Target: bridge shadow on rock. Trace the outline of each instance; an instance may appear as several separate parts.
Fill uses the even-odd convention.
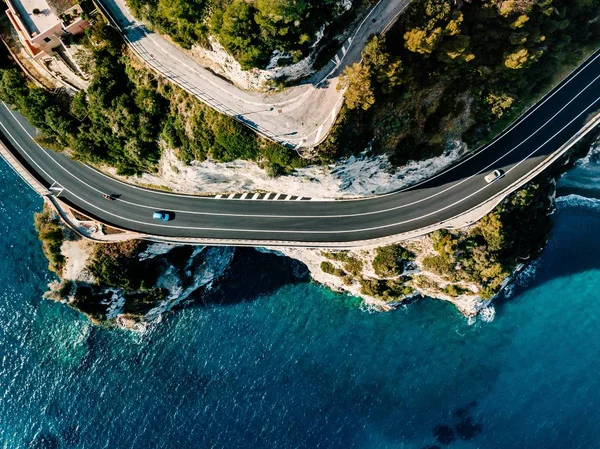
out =
[[[256,300],[260,297],[271,293],[286,285],[309,282],[310,278],[308,270],[305,265],[292,259],[268,253],[263,253],[251,248],[238,248],[232,262],[224,276],[217,281],[215,288],[196,300],[196,306],[209,304],[232,305],[243,302]]]

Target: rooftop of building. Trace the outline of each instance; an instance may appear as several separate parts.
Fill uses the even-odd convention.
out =
[[[27,30],[31,36],[39,34],[47,30],[64,21],[63,17],[65,14],[70,15],[81,13],[81,8],[77,7],[77,2],[72,0],[8,0],[18,14]]]

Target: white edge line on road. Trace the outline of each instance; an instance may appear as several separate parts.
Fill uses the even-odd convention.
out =
[[[509,127],[508,131],[504,131],[493,141],[478,150],[474,150],[470,155],[456,164],[451,166],[430,178],[426,179],[415,184],[396,191],[371,197],[349,199],[335,200],[336,201],[366,201],[397,194],[416,187],[448,173],[482,153],[490,149],[503,138],[511,133],[521,125],[524,120],[542,106],[574,79],[588,66],[600,57],[600,52],[593,57],[586,61],[583,65],[579,67],[560,85],[553,91],[537,103]],[[105,177],[130,188],[146,191],[151,191],[154,193],[167,196],[190,197],[194,197],[193,194],[187,194],[172,192],[163,192],[146,189],[120,180],[104,173],[101,171],[87,164],[82,164],[90,169]],[[9,108],[5,105],[6,108],[13,117],[21,126],[30,137],[35,140],[27,130],[23,126]],[[199,200],[206,200],[211,201],[220,198],[210,198],[199,196],[195,196]],[[332,199],[326,201],[335,201]]]
[[[576,95],[547,121],[540,127],[517,145],[488,165],[474,174],[449,187],[434,194],[411,203],[377,211],[354,214],[347,214],[318,216],[302,215],[298,216],[292,215],[277,215],[222,213],[203,212],[179,210],[172,210],[176,213],[183,213],[197,215],[228,216],[235,216],[253,218],[263,218],[267,217],[278,218],[347,218],[370,215],[385,213],[412,206],[431,199],[459,186],[469,181],[506,157],[530,139],[555,118],[588,88],[600,78],[600,74]],[[5,107],[19,125],[40,149],[55,163],[68,174],[91,189],[100,193],[106,193],[91,186],[83,180],[69,171],[51,156],[49,152],[38,143],[8,107],[4,105]],[[156,207],[142,205],[122,200],[118,200],[123,203],[138,207],[149,209],[153,209]],[[133,188],[144,191],[148,190],[116,180],[118,182]],[[374,200],[391,194],[386,194],[375,197],[360,199],[358,200]],[[115,179],[96,170],[95,171],[110,179]],[[214,200],[213,198],[199,197],[195,198],[207,200]],[[171,193],[163,192],[155,192],[164,195],[172,195]],[[16,139],[4,128],[14,141]],[[54,180],[48,173],[44,171],[48,177]],[[282,194],[276,194],[275,199],[276,199]],[[189,195],[179,195],[189,197]]]
[[[159,224],[131,219],[106,211],[69,191],[69,193],[84,203],[109,215],[124,221],[158,228],[171,229],[215,231],[228,232],[244,232],[267,233],[283,234],[287,233],[304,234],[329,234],[354,233],[378,230],[393,227],[423,219],[430,216],[452,207],[465,201],[494,184],[486,184],[481,188],[461,199],[442,208],[424,215],[407,220],[390,224],[360,229],[328,231],[283,230],[245,229],[184,226],[167,226],[163,224]],[[507,173],[514,170],[518,166],[528,159],[540,149],[598,102],[600,97],[591,104],[574,118],[551,138],[537,148],[526,157],[509,169],[508,168]],[[15,143],[24,151],[23,147],[16,140]],[[4,126],[0,123],[1,126],[8,132]],[[14,141],[14,136],[10,136]],[[40,168],[43,172],[47,174],[44,170]],[[267,217],[274,218],[274,216],[268,216]],[[53,161],[57,162],[52,158]]]

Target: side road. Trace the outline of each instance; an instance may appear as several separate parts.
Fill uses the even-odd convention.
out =
[[[301,149],[310,148],[323,141],[332,128],[343,101],[343,92],[337,91],[338,77],[345,67],[359,61],[362,49],[371,35],[385,32],[408,5],[411,0],[380,0],[362,22],[351,38],[349,38],[329,65],[325,77],[315,83],[291,87],[279,93],[271,94],[245,91],[217,76],[203,67],[181,49],[158,34],[151,31],[142,23],[134,18],[123,0],[96,0],[101,9],[121,31],[131,49],[152,69],[221,113],[231,116],[264,136],[291,148]]]

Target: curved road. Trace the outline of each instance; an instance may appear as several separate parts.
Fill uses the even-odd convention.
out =
[[[234,200],[206,198],[158,192],[124,184],[59,154],[42,149],[32,138],[36,132],[24,119],[0,103],[0,131],[7,146],[28,165],[28,169],[48,187],[54,183],[65,188],[61,196],[67,203],[105,223],[156,236],[189,238],[217,243],[221,240],[243,244],[249,241],[267,244],[292,243],[307,246],[322,243],[350,246],[424,228],[451,219],[487,202],[508,187],[518,185],[532,172],[539,170],[552,155],[578,132],[592,115],[600,110],[600,50],[493,142],[457,165],[424,182],[405,190],[385,195],[357,200],[324,201]],[[150,218],[155,210],[175,211],[175,220],[161,223]],[[507,175],[488,185],[483,177],[494,169],[503,169]],[[102,198],[102,193],[116,193],[120,195],[118,200],[110,202]]]
[[[129,11],[124,0],[98,0],[99,5],[124,36],[128,44],[147,66],[218,111],[233,117],[257,132],[288,147],[299,149],[312,147],[323,141],[331,129],[342,105],[344,92],[336,90],[339,75],[346,66],[361,60],[361,52],[370,36],[385,31],[408,5],[411,0],[380,0],[360,24],[330,63],[311,79],[317,79],[312,83],[288,88],[279,93],[265,93],[246,91],[219,77],[199,64],[184,51],[160,35],[151,31],[141,22],[136,20]]]

